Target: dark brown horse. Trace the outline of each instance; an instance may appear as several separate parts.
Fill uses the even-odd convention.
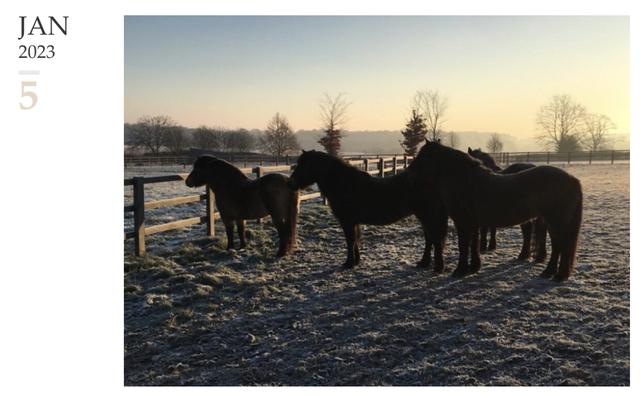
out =
[[[546,255],[546,226],[542,217],[531,221],[526,222],[520,225],[523,237],[523,242],[520,254],[518,256],[518,260],[526,260],[530,257],[531,251],[532,230],[536,229],[534,234],[535,262],[544,262]],[[525,163],[514,163],[503,169],[498,165],[490,154],[483,152],[480,148],[473,150],[469,146],[468,154],[481,161],[483,165],[497,173],[504,174],[511,174],[535,167],[535,164]],[[496,227],[481,226],[480,231],[480,252],[496,250]],[[487,247],[487,234],[490,233],[490,238]]]
[[[539,166],[509,175],[496,174],[465,153],[433,142],[427,142],[409,167],[409,171],[418,181],[433,185],[440,195],[448,213],[455,223],[458,234],[459,248],[459,261],[453,276],[461,276],[478,271],[481,267],[478,238],[479,226],[494,226],[501,227],[521,224],[534,218],[542,217],[546,221],[552,244],[552,253],[548,264],[542,275],[559,280],[566,280],[574,270],[579,231],[582,219],[582,190],[579,180],[560,169],[552,166]],[[468,263],[469,247],[471,248],[471,264]]]
[[[268,174],[255,180],[251,180],[236,167],[225,161],[209,155],[203,155],[196,160],[192,170],[185,182],[188,187],[198,187],[207,184],[214,192],[216,205],[226,229],[227,241],[227,250],[234,247],[233,238],[234,222],[237,226],[241,249],[246,246],[245,237],[245,219],[257,219],[270,215],[279,237],[279,248],[276,256],[281,257],[292,251],[296,242],[296,224],[299,205],[298,191],[290,188],[288,182],[288,177],[280,174]]]
[[[320,152],[313,151],[303,152],[298,159],[296,168],[290,178],[291,187],[298,189],[304,188],[316,183],[322,193],[327,199],[345,234],[347,245],[347,259],[343,267],[350,268],[360,263],[361,232],[360,224],[387,225],[414,214],[422,224],[425,240],[425,247],[422,259],[417,264],[421,267],[429,267],[431,262],[431,245],[435,247],[434,260],[434,271],[439,272],[443,270],[443,250],[448,218],[440,201],[435,198],[436,194],[425,185],[414,184],[406,172],[386,178],[376,178],[365,172],[347,164],[339,158]]]

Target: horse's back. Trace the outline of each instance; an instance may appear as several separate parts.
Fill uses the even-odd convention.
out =
[[[505,174],[510,174],[519,172],[525,170],[530,169],[535,167],[536,165],[529,163],[514,163],[505,168],[498,173]]]
[[[415,213],[416,203],[423,204],[417,191],[405,173],[385,178],[373,177],[363,172],[359,172],[351,177],[344,177],[335,187],[333,193],[329,198],[334,213],[340,218],[347,218],[356,223],[376,225],[384,225],[392,223]]]
[[[468,191],[460,191],[461,204],[467,203],[474,207],[473,211],[481,225],[498,226],[506,226],[519,224],[532,218],[554,214],[559,210],[564,211],[571,211],[578,201],[581,201],[581,188],[579,180],[562,169],[553,166],[541,165],[510,174],[485,174],[475,179],[475,188]],[[460,208],[465,212],[464,206]]]

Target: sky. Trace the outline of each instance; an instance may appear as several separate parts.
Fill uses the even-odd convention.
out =
[[[192,127],[203,125],[232,128],[263,129],[277,111],[286,116],[295,130],[321,128],[319,103],[324,94],[335,95],[342,92],[350,103],[347,130],[398,130],[403,128],[409,116],[411,100],[417,90],[436,89],[449,99],[443,129],[449,131],[490,131],[525,137],[536,135],[535,114],[553,95],[568,94],[592,112],[608,115],[617,126],[617,133],[629,133],[629,17],[465,17],[461,16],[347,17],[296,16],[286,17],[247,16],[127,16],[125,22],[125,122],[134,122],[143,115],[168,115],[181,125]]]

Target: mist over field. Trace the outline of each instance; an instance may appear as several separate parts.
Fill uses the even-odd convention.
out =
[[[400,144],[402,140],[401,131],[347,131],[341,141],[343,151],[346,155],[362,153],[373,154],[382,153],[387,154],[404,152]],[[504,143],[503,152],[547,151],[545,147],[533,137],[525,137],[521,138],[505,133],[499,133]],[[486,144],[494,132],[486,132],[466,131],[464,132],[456,132],[460,142],[457,148],[463,150],[469,146],[473,148],[481,148],[486,151]],[[321,150],[322,148],[317,142],[323,131],[318,130],[299,130],[296,134],[302,148],[306,150],[314,149]],[[627,134],[611,134],[611,149],[629,149],[629,138]]]

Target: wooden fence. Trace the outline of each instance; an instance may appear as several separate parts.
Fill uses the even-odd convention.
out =
[[[213,192],[208,186],[203,193],[192,195],[152,201],[145,201],[145,185],[157,183],[178,182],[184,182],[188,174],[128,178],[124,180],[124,186],[131,186],[133,190],[133,204],[124,206],[124,213],[133,212],[133,230],[125,230],[124,239],[134,239],[136,256],[143,256],[145,252],[145,242],[146,236],[199,224],[206,224],[208,237],[215,237],[215,220],[219,218],[219,213],[215,212],[215,197]],[[206,205],[206,211],[203,215],[145,227],[145,213],[150,210],[192,203],[204,201]],[[352,165],[358,167],[372,175],[383,177],[388,174],[396,174],[407,167],[413,157],[406,156],[354,159],[346,159]],[[261,166],[250,168],[241,168],[242,172],[248,175],[252,175],[258,178],[268,173],[277,172],[289,173],[295,166],[286,164],[275,166]],[[322,197],[319,192],[300,195],[301,202]]]
[[[506,165],[517,162],[548,163],[559,163],[586,162],[590,164],[594,162],[608,162],[612,164],[616,161],[628,161],[630,157],[630,150],[604,150],[598,151],[554,152],[503,152],[490,154],[499,162]],[[151,156],[139,156],[125,155],[124,160],[125,168],[139,166],[182,166],[186,168],[194,162],[195,157],[190,155],[173,156],[169,155]],[[268,164],[276,166],[294,164],[298,156],[274,156],[258,154],[254,155],[223,153],[216,156],[231,162],[246,167],[250,164],[263,166]],[[349,156],[350,159],[378,159],[382,157],[403,157],[403,154],[391,154],[387,155],[367,155]]]
[[[542,163],[550,164],[551,163],[565,163],[570,164],[573,162],[581,162],[591,164],[594,162],[603,162],[612,164],[616,161],[626,161],[630,160],[630,150],[605,150],[603,151],[587,151],[565,152],[516,152],[494,153],[491,154],[498,162],[504,165],[521,162]]]

